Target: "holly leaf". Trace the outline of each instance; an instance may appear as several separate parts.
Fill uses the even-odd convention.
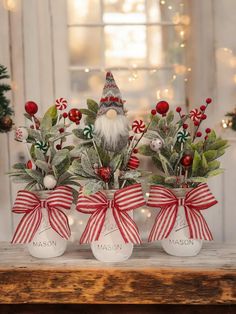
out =
[[[209,150],[205,152],[204,151],[204,155],[207,161],[208,162],[213,160],[217,158],[217,151],[215,150]]]
[[[84,185],[83,190],[82,190],[84,195],[89,195],[94,194],[101,190],[102,189],[104,189],[104,182],[102,181],[94,180],[90,180],[89,182]]]
[[[73,134],[77,137],[81,139],[86,140],[87,139],[85,135],[83,134],[83,130],[81,129],[75,129],[71,131],[73,132]]]
[[[25,172],[32,178],[40,184],[43,184],[43,177],[42,173],[37,170],[27,169],[25,169]]]
[[[130,179],[135,180],[137,180],[141,175],[142,174],[138,171],[130,170],[131,171],[127,171],[122,175],[121,179],[126,180]]]
[[[201,157],[197,150],[195,150],[193,159],[192,168],[192,174],[193,176],[197,174],[200,166],[201,161]]]
[[[95,103],[95,101],[91,99],[87,99],[87,105],[88,109],[96,114],[97,114],[98,109],[98,105],[96,101]]]
[[[154,184],[162,184],[160,185],[164,184],[165,180],[165,177],[158,175],[154,175],[150,176],[150,182]]]
[[[149,145],[140,145],[138,149],[139,153],[145,156],[151,156],[156,154],[156,152],[155,152],[151,149]]]
[[[203,177],[192,177],[190,178],[186,181],[191,182],[200,183],[207,182],[207,178]]]
[[[47,162],[40,160],[36,160],[35,165],[42,170],[47,173],[49,172],[49,166]]]
[[[219,168],[221,169],[216,169],[208,172],[207,175],[208,178],[214,176],[221,174],[224,172],[224,169],[223,169]]]
[[[213,170],[218,169],[220,166],[220,161],[215,160],[208,163],[208,169],[212,171]]]
[[[167,123],[169,126],[174,119],[174,115],[173,111],[169,111],[166,118]]]

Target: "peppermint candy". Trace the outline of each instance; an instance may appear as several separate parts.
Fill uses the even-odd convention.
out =
[[[91,124],[89,125],[88,125],[84,128],[83,132],[84,136],[88,139],[92,139],[93,137],[94,126]]]
[[[179,131],[177,134],[177,141],[180,143],[185,143],[189,137],[190,136],[189,132],[185,131],[187,130],[181,130],[183,131]]]
[[[46,153],[48,149],[48,144],[46,142],[40,141],[36,141],[35,146],[37,148],[43,152]]]
[[[146,127],[143,121],[141,120],[135,120],[132,125],[132,129],[134,132],[135,133],[143,133]]]
[[[28,137],[28,133],[27,129],[23,127],[20,127],[16,129],[15,134],[15,138],[17,141],[21,141],[21,142],[26,140]]]
[[[190,119],[194,122],[200,122],[201,120],[202,114],[198,109],[194,109],[190,111],[189,115]]]
[[[64,110],[66,109],[68,104],[66,100],[63,98],[59,98],[57,99],[56,100],[56,104],[55,104],[57,109],[60,110]]]

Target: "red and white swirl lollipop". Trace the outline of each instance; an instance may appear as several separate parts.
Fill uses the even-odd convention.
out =
[[[190,119],[194,122],[200,123],[199,122],[201,121],[202,113],[197,109],[192,109],[189,114]]]
[[[57,109],[61,111],[66,109],[68,105],[67,100],[63,98],[57,98],[55,104]]]
[[[143,121],[141,120],[135,120],[132,125],[132,129],[134,132],[135,133],[142,133],[144,132],[146,127]]]

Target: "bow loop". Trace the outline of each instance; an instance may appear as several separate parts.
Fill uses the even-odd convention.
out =
[[[70,230],[67,216],[64,213],[61,209],[68,209],[72,206],[73,197],[71,189],[68,187],[61,186],[52,191],[49,191],[49,195],[47,199],[41,199],[35,194],[31,192],[23,190],[19,191],[16,198],[12,211],[15,213],[24,214],[23,218],[22,218],[17,227],[12,240],[12,243],[27,243],[31,242],[35,235],[41,223],[42,219],[42,213],[41,209],[46,207],[50,226],[63,238],[68,239],[70,236]]]
[[[127,242],[135,243],[142,243],[139,234],[138,229],[135,223],[128,213],[129,210],[133,210],[145,204],[145,201],[143,197],[141,186],[140,184],[136,184],[131,186],[121,189],[115,192],[112,200],[109,200],[104,193],[100,192],[88,196],[84,195],[80,192],[76,208],[79,212],[91,214],[85,229],[80,239],[80,243],[90,243],[99,239],[105,220],[107,210],[111,207],[113,215],[119,230],[126,244]]]
[[[185,215],[189,233],[189,238],[194,239],[199,239],[212,240],[213,238],[209,228],[205,220],[200,211],[215,205],[217,202],[213,195],[206,184],[202,184],[188,192],[184,198],[177,198],[172,191],[164,187],[158,186],[151,186],[149,198],[147,205],[151,207],[156,207],[161,209],[157,216],[149,236],[149,241],[160,240],[169,236],[175,225],[179,206],[184,206]]]

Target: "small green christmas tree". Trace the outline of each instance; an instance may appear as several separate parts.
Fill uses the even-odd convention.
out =
[[[11,117],[13,113],[13,111],[10,107],[10,100],[6,98],[5,94],[6,92],[11,90],[11,86],[5,83],[0,83],[0,132],[7,132],[11,130],[13,122],[12,121]],[[6,66],[0,65],[0,80],[8,79],[9,77]]]

